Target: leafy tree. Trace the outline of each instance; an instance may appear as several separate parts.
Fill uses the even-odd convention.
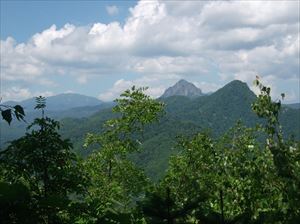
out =
[[[151,183],[142,170],[130,160],[132,153],[140,152],[144,137],[143,131],[149,124],[159,120],[164,105],[144,94],[145,88],[132,88],[126,91],[116,101],[117,105],[112,109],[114,113],[98,134],[87,134],[85,146],[94,147],[98,149],[83,162],[79,161],[72,151],[72,146],[68,140],[63,140],[58,132],[60,123],[45,116],[45,98],[37,98],[36,109],[41,110],[43,116],[34,120],[25,136],[10,143],[7,149],[0,153],[0,215],[2,223],[124,223],[169,223],[233,224],[250,223],[300,223],[300,144],[292,139],[284,139],[279,119],[281,111],[281,100],[273,102],[270,96],[271,88],[264,86],[258,78],[254,83],[260,88],[260,94],[252,105],[254,112],[263,119],[262,125],[250,128],[239,122],[222,136],[214,139],[206,131],[186,137],[178,137],[177,149],[179,153],[171,158],[166,176],[158,183]]]
[[[277,215],[276,212],[282,205],[281,194],[281,184],[276,175],[276,169],[270,151],[266,150],[262,144],[258,141],[259,132],[254,128],[247,128],[239,123],[226,133],[218,142],[219,153],[221,156],[219,162],[223,175],[221,179],[222,186],[221,187],[223,195],[225,216],[232,220],[236,220],[239,223],[260,223],[264,220],[268,219]]]
[[[176,195],[172,193],[170,188],[163,185],[156,188],[152,189],[146,193],[144,200],[138,203],[138,204],[144,215],[148,223],[154,224],[163,223],[171,224],[180,223],[193,223],[196,221],[191,216],[193,211],[201,205],[199,203],[203,201],[203,198],[195,198],[189,201],[187,200],[182,203],[178,203]]]
[[[28,126],[28,131],[25,136],[11,142],[7,149],[1,152],[0,156],[1,166],[1,180],[10,186],[18,189],[22,186],[26,187],[30,193],[30,203],[28,203],[26,208],[33,212],[33,216],[29,217],[23,217],[24,219],[15,222],[24,222],[29,219],[35,219],[34,223],[62,223],[69,218],[68,207],[71,201],[70,198],[71,194],[74,196],[83,191],[85,180],[84,175],[75,154],[71,152],[72,146],[69,140],[63,140],[58,132],[59,126],[58,122],[49,118],[44,116],[45,99],[38,96],[36,109],[42,110],[42,118],[36,118],[32,124]],[[14,223],[14,219],[20,215],[12,213],[8,217],[7,223]],[[10,192],[4,192],[5,195]]]
[[[283,137],[282,128],[279,121],[279,115],[281,111],[281,99],[273,102],[270,95],[271,91],[270,87],[265,87],[260,81],[258,76],[254,83],[260,88],[260,93],[257,99],[253,104],[252,107],[255,113],[261,118],[265,119],[266,122],[262,129],[268,136],[266,139],[266,149],[272,153],[273,159],[276,169],[277,174],[283,186],[282,189],[283,194],[282,195],[284,203],[283,208],[279,212],[284,215],[284,222],[289,223],[294,223],[300,221],[300,171],[300,144],[292,139],[286,141]],[[283,92],[281,96],[283,100],[285,96]]]
[[[196,198],[198,198],[198,206],[193,209],[194,218],[205,223],[255,223],[267,216],[274,215],[274,213],[280,206],[279,200],[281,188],[281,185],[274,174],[275,168],[270,152],[266,150],[262,150],[259,143],[256,139],[253,129],[246,128],[239,123],[235,127],[230,130],[226,135],[218,140],[212,140],[207,133],[200,133],[196,135],[191,139],[182,138],[179,142],[181,149],[180,154],[171,158],[168,172],[163,182],[171,188],[178,206],[193,203]]]
[[[28,205],[31,201],[31,197],[30,192],[27,186],[22,183],[18,183],[12,184],[5,182],[2,179],[0,182],[0,223],[25,223],[27,224],[34,223],[37,221],[35,216],[33,210],[30,209]]]
[[[109,211],[113,210],[122,215],[128,213],[140,195],[148,185],[148,180],[142,171],[135,166],[128,158],[128,155],[133,152],[137,152],[140,148],[142,139],[142,133],[144,126],[158,120],[163,108],[163,104],[152,99],[143,93],[147,88],[136,88],[133,86],[130,90],[126,90],[116,102],[118,104],[111,110],[119,116],[105,122],[105,129],[104,133],[98,134],[88,134],[86,140],[85,146],[96,144],[100,145],[100,149],[89,157],[85,163],[85,167],[91,179],[92,183],[89,189],[89,196],[87,200],[90,206],[92,215],[98,222],[106,218]]]
[[[195,198],[206,198],[191,213],[193,217],[201,223],[296,223],[299,219],[299,172],[299,144],[292,140],[284,141],[278,118],[280,111],[280,102],[272,102],[270,95],[270,88],[264,87],[257,79],[256,84],[261,88],[261,93],[253,105],[254,111],[261,117],[267,120],[264,126],[259,125],[254,128],[246,128],[239,122],[221,138],[214,140],[205,133],[200,133],[191,138],[181,138],[178,144],[181,150],[179,154],[171,158],[169,169],[165,178],[163,184],[170,187],[174,200],[178,206],[183,205]],[[261,142],[263,132],[267,133],[266,145]]]

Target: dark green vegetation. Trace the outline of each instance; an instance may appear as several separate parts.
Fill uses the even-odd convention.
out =
[[[37,98],[37,104],[36,109],[41,110],[42,116],[34,120],[32,124],[28,126],[28,131],[26,135],[14,141],[3,151],[1,151],[0,160],[1,173],[0,194],[0,218],[3,223],[59,223],[63,221],[71,203],[76,202],[70,200],[69,195],[77,195],[84,191],[85,186],[81,184],[87,181],[75,155],[71,150],[72,146],[69,140],[63,140],[57,132],[60,124],[56,121],[44,116],[45,99],[41,98]],[[36,125],[37,129],[33,129]]]
[[[144,169],[146,173],[151,179],[156,180],[160,179],[163,175],[168,166],[168,161],[170,156],[177,153],[178,149],[174,147],[176,143],[176,137],[181,135],[190,136],[202,130],[210,130],[212,137],[218,137],[222,135],[240,119],[249,128],[262,121],[251,111],[251,104],[257,98],[244,82],[237,81],[233,81],[211,95],[205,95],[197,98],[182,96],[174,96],[158,99],[165,104],[165,115],[161,117],[160,122],[151,124],[146,127],[142,139],[143,143],[141,152],[132,156],[132,158],[138,165]],[[98,106],[90,106],[58,111],[52,111],[47,109],[46,114],[55,119],[62,119],[60,132],[63,137],[70,139],[73,144],[75,151],[81,156],[86,157],[96,147],[83,148],[84,140],[87,133],[98,133],[102,131],[102,127],[105,121],[117,116],[111,112],[112,103],[103,103]],[[281,122],[283,126],[283,130],[286,136],[295,135],[295,139],[300,139],[300,110],[283,107],[280,116]],[[5,124],[1,124],[1,142],[0,146],[4,146],[6,142],[15,139],[24,135],[27,124],[25,123],[13,121],[12,125]],[[31,122],[35,117],[39,116],[39,112],[28,112],[25,119]],[[177,90],[180,92],[185,92],[185,90]]]
[[[256,97],[246,84],[239,81],[233,81],[216,92],[208,96],[203,96],[193,99],[183,96],[173,96],[159,100],[165,104],[165,114],[158,123],[154,123],[146,127],[143,136],[143,143],[141,152],[133,156],[137,164],[145,170],[147,175],[153,179],[158,180],[164,175],[164,171],[168,166],[169,157],[173,154],[177,154],[178,150],[175,146],[177,136],[190,136],[202,130],[209,130],[214,138],[222,135],[240,119],[247,127],[253,127],[258,123],[263,121],[252,112],[251,105]],[[62,126],[61,133],[64,137],[70,138],[74,145],[75,151],[84,156],[88,155],[94,148],[83,149],[84,140],[86,133],[97,133],[101,132],[104,122],[116,115],[112,114],[110,107],[97,113],[88,118],[76,119],[69,118],[62,120]],[[281,112],[280,117],[284,133],[288,136],[294,134],[296,139],[300,139],[300,110],[296,110],[284,107]]]
[[[0,109],[1,115],[3,120],[9,124],[12,122],[13,117],[15,117],[18,121],[23,120],[24,120],[25,113],[23,107],[19,105],[14,105],[0,104]]]
[[[2,114],[3,119],[6,118],[5,120],[10,122],[0,121],[1,126],[0,129],[1,134],[0,139],[0,147],[4,147],[6,142],[13,140],[22,136],[25,134],[27,125],[32,122],[35,118],[39,116],[39,111],[34,110],[35,104],[35,98],[31,98],[20,102],[8,101],[0,105],[0,110]],[[102,109],[109,107],[112,107],[113,103],[104,103],[97,99],[93,97],[84,96],[79,94],[67,93],[69,94],[61,94],[47,98],[47,116],[56,119],[61,119],[67,117],[72,117],[76,118],[87,117],[97,112]],[[24,113],[26,113],[26,116],[25,120],[27,124],[23,122],[17,122],[16,120],[24,119]],[[18,118],[13,121],[13,117]]]
[[[0,154],[0,217],[2,223],[179,223],[221,224],[230,223],[300,223],[300,142],[290,137],[290,133],[298,130],[299,120],[290,118],[299,115],[299,111],[282,107],[280,102],[271,102],[270,90],[257,80],[255,83],[260,90],[260,96],[256,98],[244,83],[234,81],[210,96],[204,96],[194,99],[175,96],[159,101],[153,100],[143,93],[144,89],[133,88],[124,92],[117,101],[112,114],[108,108],[89,118],[63,120],[63,129],[59,132],[59,123],[44,115],[45,101],[39,97],[36,108],[42,112],[41,118],[35,119],[24,136],[12,142]],[[76,143],[75,148],[77,152],[83,151],[82,144],[86,148],[85,159],[81,160],[74,153],[69,140],[64,140],[66,136]],[[163,174],[163,168],[167,168],[165,175],[160,175],[160,181],[151,182],[147,174],[154,175]],[[282,129],[281,121],[287,122],[283,126],[290,129]],[[145,174],[141,166],[147,169]],[[169,167],[164,165],[169,161]],[[151,174],[151,167],[155,170]]]
[[[1,126],[0,127],[0,134],[1,132],[0,141],[0,147],[5,147],[8,141],[14,140],[24,135],[25,134],[27,125],[31,123],[35,118],[39,116],[39,111],[35,111],[27,108],[26,112],[26,117],[24,118],[25,122],[18,122],[16,119],[12,120],[10,124],[0,121]],[[50,117],[54,119],[60,120],[67,117],[70,118],[81,118],[90,116],[95,113],[105,108],[110,108],[115,104],[111,103],[101,103],[100,105],[92,106],[86,106],[76,107],[68,109],[60,108],[63,110],[51,110],[47,109],[46,114]],[[26,108],[24,104],[21,104],[22,108]]]

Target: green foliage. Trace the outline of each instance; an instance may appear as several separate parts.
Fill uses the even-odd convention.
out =
[[[139,203],[139,207],[140,207],[148,223],[154,223],[152,224],[159,223],[189,223],[193,220],[192,215],[192,211],[199,207],[199,203],[203,200],[195,197],[192,201],[186,201],[183,203],[179,203],[176,200],[176,194],[174,194],[168,186],[161,185],[157,188],[151,191],[146,193],[145,199]]]
[[[287,141],[283,138],[282,128],[279,121],[279,115],[282,101],[272,102],[270,95],[270,88],[263,85],[257,77],[255,84],[260,88],[260,93],[256,101],[252,106],[254,111],[258,116],[266,119],[266,125],[262,129],[268,136],[266,140],[266,149],[272,153],[274,163],[280,182],[283,186],[283,201],[285,201],[285,208],[286,212],[284,220],[287,222],[293,222],[300,219],[300,170],[300,157],[299,144],[291,139]],[[285,96],[283,92],[281,96],[283,100]]]
[[[253,127],[257,124],[263,124],[263,120],[258,118],[251,110],[251,104],[257,98],[249,89],[246,84],[236,81],[208,96],[203,96],[192,100],[186,97],[180,96],[174,96],[161,100],[165,105],[165,114],[158,123],[151,124],[146,126],[142,138],[141,152],[137,153],[133,156],[133,160],[138,166],[143,168],[148,176],[153,180],[157,181],[165,176],[165,171],[168,167],[168,161],[171,155],[175,155],[178,151],[174,146],[176,143],[176,136],[180,135],[189,136],[193,135],[198,132],[209,129],[213,138],[217,138],[221,136],[230,128],[235,124],[238,119],[241,119],[246,126]],[[82,150],[83,140],[86,132],[99,133],[105,130],[101,127],[105,121],[117,117],[117,113],[112,113],[109,109],[100,111],[96,114],[88,118],[82,119],[70,119],[62,121],[62,132],[63,136],[70,138],[74,145],[75,150],[85,157],[93,151],[96,147],[89,147],[88,150]],[[294,134],[295,138],[299,140],[300,134],[300,119],[298,119],[300,111],[283,107],[279,117],[282,125],[284,137]]]
[[[28,206],[29,202],[30,204],[31,196],[28,187],[21,183],[10,184],[5,182],[0,182],[0,217],[1,223],[7,224],[14,223],[29,223],[27,224],[33,223],[37,221],[35,218],[33,213]]]
[[[189,120],[197,116],[192,111],[197,111],[198,115],[206,117],[210,113],[212,122],[218,121],[218,112],[213,109],[216,103],[224,108],[228,107],[217,125],[227,127],[233,118],[229,116],[232,108],[235,114],[235,103],[219,100],[222,92],[216,92],[213,98],[215,102],[208,102],[205,97],[196,101],[202,104],[198,111],[195,107],[194,100],[184,101],[182,97],[175,97],[165,100],[173,103],[166,108],[166,116],[160,119],[164,105],[144,94],[145,88],[132,88],[124,92],[116,102],[112,116],[109,111],[94,116],[88,125],[94,125],[99,118],[104,124],[102,128],[98,128],[97,134],[87,133],[85,145],[94,152],[83,161],[79,161],[75,154],[71,152],[72,146],[69,140],[62,139],[59,133],[59,122],[44,116],[45,99],[41,97],[37,99],[37,109],[42,111],[42,117],[34,120],[25,136],[11,142],[7,149],[0,152],[0,215],[2,223],[78,223],[82,224],[107,223],[138,224],[173,223],[223,224],[300,223],[300,144],[292,138],[286,139],[280,124],[280,116],[283,112],[280,100],[273,102],[270,96],[271,88],[263,86],[257,78],[255,82],[261,92],[252,105],[252,109],[263,121],[249,128],[239,121],[223,135],[213,135],[199,127],[201,119]],[[150,156],[154,160],[162,156],[167,157],[171,156],[166,175],[158,182],[151,182],[140,167]],[[245,91],[245,86],[241,86],[239,82],[233,82],[229,87],[233,102],[239,102],[238,93]],[[156,142],[162,147],[178,142],[172,151],[163,152]],[[242,95],[243,100],[248,101],[253,97],[247,94]],[[189,113],[181,107],[188,107]],[[178,116],[185,119],[178,122]],[[159,168],[168,165],[160,163]],[[78,138],[81,133],[74,133]],[[159,120],[159,124],[151,124]],[[248,113],[246,109],[241,112]]]
[[[112,209],[118,214],[127,214],[133,207],[134,201],[138,199],[149,183],[143,172],[139,169],[128,159],[128,155],[139,150],[141,144],[141,133],[145,125],[157,120],[163,108],[163,104],[152,99],[143,93],[147,88],[138,88],[132,87],[131,90],[126,90],[116,102],[118,104],[111,110],[119,115],[115,118],[111,119],[106,122],[104,126],[104,132],[100,134],[88,134],[86,140],[85,147],[95,143],[100,145],[100,150],[94,153],[88,157],[85,163],[85,167],[92,182],[88,189],[89,193],[87,200],[90,207],[90,215],[94,217],[98,222],[108,216],[108,214]]]
[[[253,134],[254,129],[247,129],[238,123],[237,126],[230,130],[224,137],[214,141],[205,133],[198,134],[191,139],[182,139],[178,142],[181,149],[180,155],[172,157],[167,175],[164,180],[164,184],[168,185],[172,190],[178,204],[183,204],[199,197],[199,206],[194,209],[195,216],[200,222],[217,223],[221,220],[225,223],[247,223],[253,223],[258,222],[265,217],[272,217],[272,221],[281,218],[280,213],[286,211],[286,204],[283,200],[283,186],[276,175],[272,154],[267,150],[263,150]]]
[[[1,168],[1,179],[4,183],[4,186],[11,183],[13,187],[24,186],[30,191],[30,199],[26,207],[32,212],[34,217],[38,223],[52,223],[63,222],[62,213],[67,212],[71,194],[77,194],[83,191],[86,180],[75,155],[72,151],[72,146],[68,140],[63,140],[57,131],[59,128],[59,123],[49,118],[44,116],[45,101],[40,98],[37,101],[37,109],[41,109],[43,114],[43,118],[36,118],[32,124],[28,126],[28,133],[23,137],[11,142],[7,149],[1,152],[0,156]],[[8,196],[9,192],[4,192],[4,196]],[[11,204],[14,200],[12,197]]]
[[[11,106],[0,104],[0,110],[2,117],[2,119],[6,121],[9,125],[11,123],[13,116],[18,120],[24,120],[25,114],[23,107],[19,105]]]
[[[270,95],[270,88],[265,87],[257,81],[257,84],[262,92],[253,104],[253,108],[259,117],[266,118],[265,127],[259,125],[254,128],[245,128],[240,122],[222,137],[214,140],[206,133],[200,133],[191,138],[182,138],[177,142],[180,149],[179,154],[171,158],[167,174],[162,183],[174,192],[173,198],[179,206],[196,198],[205,199],[191,213],[195,219],[202,223],[295,223],[299,218],[299,172],[299,144],[292,140],[284,141],[279,119],[280,107],[280,102],[272,102]],[[265,136],[260,133],[265,132],[267,137],[264,145],[259,137]]]

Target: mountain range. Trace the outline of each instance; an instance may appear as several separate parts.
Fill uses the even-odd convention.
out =
[[[47,110],[52,111],[60,111],[67,110],[78,107],[93,106],[97,106],[103,103],[103,102],[98,99],[97,98],[83,95],[74,93],[62,93],[64,94],[60,94],[53,96],[47,97]],[[31,98],[19,102],[13,101],[8,101],[3,103],[3,104],[8,105],[14,105],[18,104],[22,106],[25,110],[26,111],[33,111],[36,104],[35,99],[36,98]]]
[[[165,115],[161,117],[159,122],[151,125],[147,127],[143,136],[143,150],[139,154],[132,155],[132,159],[140,166],[144,169],[149,176],[154,179],[159,179],[163,174],[168,165],[167,161],[171,155],[177,153],[176,144],[176,136],[184,135],[189,136],[202,130],[210,130],[212,136],[217,137],[224,133],[238,121],[236,120],[240,120],[246,125],[252,127],[257,123],[263,122],[251,111],[251,104],[256,98],[255,94],[250,90],[246,83],[236,80],[229,83],[222,88],[209,95],[203,95],[201,90],[192,84],[184,80],[180,80],[178,83],[166,90],[164,94],[158,100],[165,103]],[[117,115],[111,113],[112,103],[100,103],[99,105],[70,108],[66,110],[47,112],[47,115],[60,119],[62,127],[60,131],[63,136],[70,139],[74,146],[74,150],[84,157],[88,155],[92,150],[97,150],[97,146],[86,149],[82,147],[86,133],[99,133],[103,131],[102,126],[105,121]],[[300,109],[295,109],[283,106],[280,116],[284,132],[288,135],[293,134],[296,139],[300,140]],[[5,142],[23,135],[27,124],[14,121],[10,127],[5,123],[1,122],[1,147],[5,147]],[[87,112],[85,116],[79,116],[84,111],[94,112],[92,114]]]
[[[283,104],[286,106],[290,108],[296,109],[300,109],[300,103],[294,103],[292,104]]]
[[[143,150],[139,153],[133,156],[134,161],[143,168],[150,177],[154,179],[158,179],[163,175],[163,171],[167,168],[169,158],[172,154],[177,153],[176,144],[176,136],[184,135],[189,136],[202,130],[209,130],[214,137],[218,137],[225,132],[239,120],[249,127],[253,127],[258,123],[262,122],[252,111],[251,104],[256,98],[255,94],[250,90],[246,83],[236,80],[229,83],[222,88],[210,95],[205,95],[198,97],[193,97],[178,95],[174,95],[167,97],[162,97],[158,99],[165,103],[165,114],[158,123],[153,124],[146,128],[142,141],[143,143]],[[86,133],[98,133],[102,131],[102,124],[108,119],[112,118],[111,108],[107,108],[87,118],[76,119],[70,118],[62,120],[63,127],[61,131],[64,136],[70,138],[74,145],[76,151],[82,155],[85,156],[98,147],[93,147],[86,149],[82,148],[84,138]],[[296,139],[300,139],[300,110],[283,107],[280,118],[282,122],[284,133],[289,134],[294,134]]]

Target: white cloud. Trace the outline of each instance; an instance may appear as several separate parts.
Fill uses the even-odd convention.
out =
[[[77,78],[77,82],[80,84],[86,84],[87,82],[87,77],[85,76],[80,76]]]
[[[134,84],[137,87],[149,87],[146,91],[145,93],[153,97],[153,98],[157,98],[162,95],[165,89],[171,85],[172,85],[181,78],[181,77],[177,75],[173,75],[169,74],[170,75],[164,75],[162,78],[160,75],[156,75],[144,76],[140,78],[131,81],[129,80],[120,79],[115,82],[112,88],[108,89],[106,92],[102,93],[98,96],[99,99],[105,101],[111,101],[115,99],[120,96],[121,93],[127,89],[131,88]]]
[[[108,91],[104,93],[102,93],[97,97],[101,100],[106,101],[110,101],[118,97],[124,90],[129,89],[132,85],[133,87],[133,82],[124,80],[125,79],[120,79],[115,82],[112,88]]]
[[[220,88],[222,87],[222,85],[208,82],[201,81],[203,82],[196,82],[194,83],[197,87],[201,89],[203,93],[210,93],[214,92]]]
[[[76,93],[72,90],[68,90],[63,93]]]
[[[106,10],[109,15],[114,16],[112,15],[117,15],[119,12],[119,10],[117,6],[113,5],[109,6],[106,6]]]
[[[75,30],[75,26],[70,24],[67,24],[62,28],[58,30],[57,29],[56,25],[54,24],[48,29],[43,31],[43,32],[35,34],[32,38],[31,41],[33,46],[36,46],[36,49],[44,49],[50,46],[51,46],[54,41],[58,41],[61,39],[65,38]]]
[[[1,95],[1,100],[4,102],[10,100],[17,101],[21,101],[32,97],[41,96],[48,97],[54,95],[53,92],[49,91],[38,92],[31,92],[28,88],[24,88],[17,86],[13,86],[9,89],[4,91],[3,92]]]
[[[123,25],[118,22],[112,22],[107,24],[97,23],[87,26],[76,26],[69,23],[59,29],[54,25],[47,29],[34,35],[27,43],[16,43],[12,37],[1,41],[1,79],[13,86],[17,82],[45,85],[55,85],[50,77],[63,76],[68,76],[78,82],[87,85],[91,77],[101,77],[106,75],[125,74],[131,73],[139,74],[140,78],[130,81],[124,77],[123,81],[116,82],[110,91],[99,96],[103,99],[113,99],[126,84],[138,83],[146,77],[151,76],[158,80],[153,87],[152,93],[157,96],[165,85],[162,81],[166,75],[175,75],[183,77],[199,76],[198,82],[205,90],[214,89],[214,84],[205,77],[220,75],[213,80],[220,78],[227,80],[235,78],[251,83],[257,73],[264,77],[274,77],[274,86],[278,81],[285,82],[294,79],[299,79],[299,1],[187,1],[181,2],[152,0],[154,1],[139,1],[136,6],[130,9],[130,14]],[[116,14],[119,9],[115,6],[107,6],[107,12],[112,15]]]

